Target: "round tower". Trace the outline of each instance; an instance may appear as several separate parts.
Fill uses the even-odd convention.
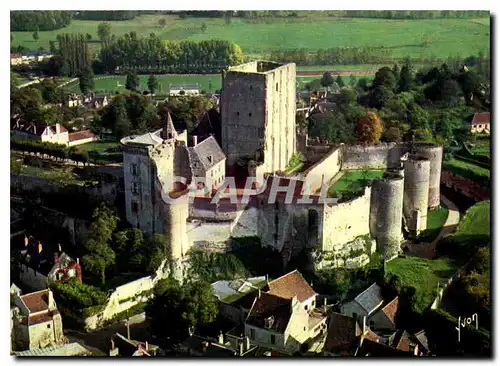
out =
[[[166,222],[165,232],[169,241],[171,249],[171,269],[176,279],[181,280],[183,276],[182,271],[183,266],[182,262],[188,250],[187,225],[186,221],[189,215],[189,201],[187,192],[169,192],[170,202],[165,204]]]
[[[421,231],[426,230],[429,191],[430,161],[424,157],[411,154],[404,163],[404,172],[405,176],[404,183],[404,193],[403,212],[410,235],[414,239]]]
[[[400,176],[388,173],[382,178],[377,179],[373,181],[372,187],[370,211],[370,230],[373,237],[375,237],[377,244],[377,251],[383,254],[385,260],[389,260],[395,257],[399,254],[402,240],[402,214],[403,204],[404,178]]]
[[[443,147],[439,145],[430,143],[415,143],[413,146],[413,152],[417,155],[427,158],[430,162],[429,192],[428,195],[428,208],[432,209],[440,207],[440,189],[441,169],[443,157]]]

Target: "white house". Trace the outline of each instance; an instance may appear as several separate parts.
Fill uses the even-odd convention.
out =
[[[169,84],[169,96],[179,96],[183,95],[190,96],[196,96],[200,94],[200,89],[199,84]]]

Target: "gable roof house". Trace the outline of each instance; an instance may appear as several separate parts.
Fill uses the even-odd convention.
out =
[[[225,176],[225,166],[226,156],[213,136],[211,136],[199,143],[197,141],[197,136],[191,136],[192,140],[192,144],[188,148],[189,156],[192,166],[193,175],[198,178],[205,178],[204,186],[208,188],[207,193],[208,194],[215,190],[224,182]]]
[[[45,142],[57,143],[67,145],[69,140],[69,137],[67,129],[58,123],[54,125],[49,125],[38,123],[24,123],[17,119],[12,127],[12,131],[15,136],[31,138]]]
[[[90,100],[87,104],[88,108],[96,109],[100,109],[105,107],[108,105],[111,98],[109,94],[92,94],[90,98]]]
[[[481,112],[479,113],[475,113],[471,121],[471,133],[485,133],[490,134],[490,130],[491,118],[490,112]]]
[[[47,244],[43,244],[39,241],[25,237],[24,246],[16,251],[19,262],[18,276],[20,281],[31,289],[38,290],[47,289],[49,281],[65,281],[71,278],[76,278],[81,282],[82,276],[81,266],[78,259],[75,261],[68,255],[62,251],[60,245],[56,250]]]
[[[382,290],[378,284],[374,283],[357,296],[351,301],[342,305],[341,308],[341,313],[358,319],[358,322],[361,321],[364,316],[368,317],[375,313],[381,307],[384,302],[384,299],[382,295]]]
[[[297,270],[296,270],[268,283],[264,290],[254,294],[254,299],[245,322],[245,335],[249,337],[252,344],[273,349],[290,355],[307,350],[313,342],[325,335],[327,317],[323,312],[315,307],[316,293]]]
[[[13,332],[12,336],[16,350],[34,349],[64,344],[64,340],[61,316],[54,300],[52,291],[49,288],[44,290],[22,295],[16,295],[14,300],[17,310],[13,319]]]
[[[399,309],[399,297],[395,297],[395,298],[384,306],[374,314],[370,317],[368,319],[371,328],[375,330],[396,330],[396,323],[395,321],[397,313]]]

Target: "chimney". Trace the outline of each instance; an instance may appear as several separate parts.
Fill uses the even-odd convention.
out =
[[[224,336],[222,332],[222,330],[219,335],[218,340],[219,344],[224,344]]]
[[[41,242],[39,240],[38,242],[38,248],[37,248],[38,250],[37,251],[39,255],[42,251],[43,250],[43,246]]]
[[[197,136],[196,135],[192,135],[194,136],[191,136],[192,140],[192,145],[193,147],[197,146],[198,142]]]
[[[53,309],[55,306],[53,295],[52,291],[50,290],[48,290],[48,307],[49,309]]]
[[[366,327],[366,316],[363,316],[362,332],[363,337],[364,336],[367,330]]]
[[[149,345],[147,340],[145,343],[146,351],[149,351]]]
[[[57,122],[55,126],[56,128],[56,134],[59,134],[61,132],[60,128],[60,124],[58,123]]]
[[[24,246],[27,247],[29,243],[29,240],[27,236],[25,236],[24,241]]]

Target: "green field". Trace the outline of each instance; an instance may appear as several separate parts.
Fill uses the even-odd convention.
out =
[[[489,139],[477,139],[476,141],[472,143],[473,147],[470,147],[471,152],[476,155],[482,155],[490,157],[491,155],[491,140]]]
[[[387,263],[387,270],[389,274],[394,274],[399,277],[402,286],[411,286],[416,289],[415,298],[415,307],[417,311],[422,312],[432,304],[437,293],[437,287],[438,281],[442,287],[446,281],[458,270],[451,260],[444,258],[430,260],[417,257],[408,257],[406,258],[396,258]]]
[[[383,176],[384,172],[383,170],[369,170],[365,171],[348,171],[344,173],[341,178],[330,187],[328,193],[329,197],[334,197],[338,194],[342,195],[343,194],[349,192],[357,191],[363,188],[366,182]]]
[[[105,153],[108,149],[113,148],[120,146],[120,143],[116,141],[104,140],[100,140],[92,142],[76,146],[76,149],[80,151],[95,151],[101,153]]]
[[[175,84],[199,84],[201,89],[207,92],[214,92],[221,88],[221,76],[218,74],[213,74],[209,75],[156,75],[159,84],[162,84],[156,94],[165,94],[168,92],[170,83]],[[126,90],[125,88],[126,76],[109,76],[105,77],[95,78],[95,92],[112,92],[117,91],[122,92]],[[147,90],[148,75],[139,75],[141,90]],[[67,91],[76,92],[80,91],[78,82],[74,82],[76,83],[68,84],[65,88]]]
[[[389,49],[393,57],[402,58],[409,56],[415,58],[434,56],[440,58],[459,55],[464,57],[489,49],[490,39],[490,27],[488,18],[470,19],[444,19],[392,20],[385,19],[308,17],[291,22],[278,18],[270,22],[252,24],[243,19],[236,18],[226,25],[224,19],[214,18],[188,18],[183,20],[171,15],[143,15],[128,21],[112,21],[112,33],[119,37],[133,30],[143,37],[153,33],[165,40],[188,40],[197,41],[211,39],[231,40],[239,44],[246,54],[267,54],[273,49],[297,49],[301,48],[310,50],[325,49],[335,47],[365,47]],[[39,32],[40,40],[34,41],[31,32],[13,32],[14,39],[13,45],[23,45],[34,50],[41,46],[48,49],[50,40],[56,40],[57,34],[70,32],[89,33],[92,37],[92,45],[95,51],[99,45],[97,34],[98,21],[83,21],[73,20],[71,25],[63,29]],[[157,25],[160,18],[166,18],[167,24],[163,29]],[[201,31],[201,26],[204,22],[207,27],[206,33]]]

